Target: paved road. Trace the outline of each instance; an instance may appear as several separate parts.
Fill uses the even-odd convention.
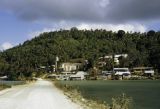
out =
[[[10,89],[1,91],[0,94],[0,109],[81,109],[78,105],[72,102],[65,96],[64,95],[61,91],[54,86],[51,82],[43,80],[38,80],[36,83],[28,85],[18,86],[14,87]]]

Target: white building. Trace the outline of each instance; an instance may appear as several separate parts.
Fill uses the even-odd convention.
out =
[[[89,75],[85,72],[83,71],[79,71],[75,74],[70,76],[70,79],[73,80],[83,80],[87,78],[85,77]]]
[[[118,66],[119,64],[119,59],[120,57],[127,58],[128,56],[128,54],[117,54],[119,55],[114,55],[114,61]]]
[[[64,71],[69,72],[78,70],[82,67],[82,63],[63,63],[62,62],[61,67],[63,70]]]
[[[127,58],[128,56],[128,54],[118,54],[114,55],[114,63],[117,65],[119,65],[120,61],[119,63],[119,59],[120,57]],[[103,57],[98,58],[100,59],[98,60],[107,59],[113,59],[113,55],[107,55]]]
[[[115,68],[113,69],[115,76],[119,76],[118,77],[117,79],[121,80],[125,79],[129,79],[131,76],[131,74],[128,68]]]
[[[135,67],[137,68],[133,68],[133,73],[136,75],[140,75],[149,76],[153,76],[155,72],[153,68],[151,67]]]
[[[117,75],[121,75],[119,76],[126,75],[131,75],[131,74],[128,68],[114,68],[113,70],[116,76]]]

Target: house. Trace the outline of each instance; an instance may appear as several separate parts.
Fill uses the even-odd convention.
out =
[[[50,78],[54,80],[69,80],[69,76],[72,74],[66,74],[68,75],[64,74],[51,74],[47,76],[49,77],[47,78]]]
[[[128,68],[114,68],[113,70],[116,76],[117,75],[130,75],[131,74]]]
[[[82,68],[83,66],[83,64],[81,63],[73,63],[67,62],[69,63],[62,63],[61,65],[61,69],[64,71],[69,72],[76,71]]]
[[[106,80],[111,80],[112,78],[113,71],[102,71],[102,78]]]
[[[115,68],[113,69],[114,75],[119,77],[119,79],[130,78],[131,76],[131,74],[128,68]]]
[[[76,73],[74,72],[65,71],[60,73],[63,75],[71,75]]]
[[[113,71],[102,71],[102,75],[107,75],[105,76],[109,75],[112,75]]]
[[[1,75],[0,80],[4,80],[8,78],[7,76],[2,76]]]
[[[149,77],[154,75],[154,73],[155,73],[153,68],[151,67],[136,67],[134,68],[133,69],[133,73],[134,75],[147,76]]]
[[[45,69],[47,67],[45,66],[40,66],[41,69]]]
[[[84,80],[88,77],[86,76],[90,76],[85,72],[83,71],[79,71],[75,74],[70,76],[70,80]]]
[[[119,65],[120,61],[119,60],[120,57],[127,58],[128,56],[128,54],[116,54],[118,55],[114,55],[114,63],[117,65]]]
[[[51,74],[47,76],[47,78],[51,78],[56,80],[57,79],[59,75],[53,74]]]
[[[127,58],[128,56],[128,54],[116,54],[113,56],[114,55],[107,55],[103,57],[99,57],[99,62],[98,63],[100,66],[101,67],[105,65],[106,65],[107,60],[112,60],[114,56],[114,60],[115,65],[119,65],[120,63],[119,59],[120,57]]]

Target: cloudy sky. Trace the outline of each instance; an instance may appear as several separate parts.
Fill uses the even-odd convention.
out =
[[[48,31],[52,31],[57,30],[61,28],[64,29],[68,29],[72,27],[76,27],[80,29],[95,29],[99,28],[116,31],[120,29],[127,31],[131,31],[144,32],[152,29],[153,30],[160,31],[160,0],[0,0],[0,49],[6,49],[23,42],[24,41],[32,38],[42,32]]]

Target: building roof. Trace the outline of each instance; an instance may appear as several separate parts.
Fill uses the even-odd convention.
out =
[[[7,79],[9,77],[5,76],[1,76],[3,77],[0,77],[0,79]]]
[[[133,70],[137,70],[142,69],[142,70],[147,69],[153,69],[153,67],[136,67],[134,68],[133,69]]]
[[[79,71],[75,74],[78,75],[88,75],[88,73],[83,71]]]
[[[76,72],[70,72],[64,71],[66,72],[60,72],[63,74],[74,74]]]
[[[65,62],[67,63],[63,63],[61,64],[73,65],[81,65],[83,63],[77,63]]]
[[[70,76],[71,77],[79,77],[84,76],[89,74],[83,71],[79,71],[75,74]]]
[[[115,68],[112,70],[129,70],[129,68]]]
[[[116,72],[115,75],[128,75],[132,74],[128,71],[126,72]]]

